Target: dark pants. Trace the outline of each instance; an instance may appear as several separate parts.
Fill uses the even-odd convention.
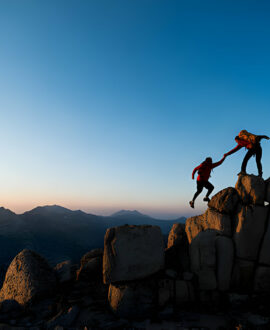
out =
[[[194,193],[193,202],[195,201],[195,200],[202,191],[204,187],[205,188],[209,190],[208,191],[206,195],[206,197],[210,197],[209,196],[213,190],[214,188],[214,186],[208,181],[197,181],[197,190],[195,194]]]
[[[258,170],[258,174],[261,175],[262,175],[262,166],[261,162],[262,154],[262,149],[260,144],[258,143],[251,149],[249,149],[243,160],[242,164],[241,169],[242,172],[246,172],[246,167],[248,162],[250,158],[254,155],[256,156],[256,161]]]

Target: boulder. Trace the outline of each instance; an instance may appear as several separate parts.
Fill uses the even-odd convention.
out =
[[[255,263],[251,261],[243,260],[239,259],[235,259],[232,275],[231,283],[231,287],[237,292],[241,292],[248,293],[252,291],[253,287],[254,271],[255,267]]]
[[[269,226],[270,217],[268,217],[268,224],[267,229],[263,238],[263,242],[261,248],[259,258],[259,263],[263,264],[268,265],[270,266],[270,224]]]
[[[102,279],[102,257],[100,256],[98,257],[92,258],[86,262],[82,264],[79,270],[77,270],[76,274],[76,278],[79,282],[81,280],[86,281],[94,279]]]
[[[102,278],[102,267],[103,249],[93,249],[85,254],[81,259],[80,263],[80,267],[77,271],[76,274],[76,279],[78,280],[89,281],[89,280]]]
[[[155,282],[145,281],[138,281],[122,284],[110,284],[109,288],[108,297],[109,303],[112,310],[115,314],[119,317],[134,319],[138,319],[148,317],[154,312],[156,308],[157,292],[157,288]]]
[[[70,260],[68,260],[57,264],[54,268],[55,272],[59,283],[63,284],[63,283],[71,281],[73,278],[74,280],[74,272],[72,268],[72,265]]]
[[[105,236],[104,243],[103,270],[103,279],[104,283],[113,283],[121,281],[129,281],[144,278],[155,273],[164,268],[164,245],[162,233],[160,227],[156,226],[146,225],[137,226],[131,225],[125,225],[108,229]]]
[[[231,226],[231,218],[229,215],[220,213],[214,210],[210,209],[209,209],[205,212],[204,216],[204,220],[203,225],[204,230],[211,229],[217,230],[221,235],[231,236],[232,235]]]
[[[189,243],[191,243],[194,238],[202,231],[204,230],[204,225],[203,227],[204,219],[204,215],[201,215],[192,217],[186,219],[185,229]]]
[[[216,271],[217,277],[218,289],[221,291],[225,291],[229,290],[231,278],[234,259],[234,247],[232,239],[224,236],[217,236],[215,242],[216,246],[217,264]]]
[[[191,269],[198,277],[199,282],[199,286],[201,290],[213,290],[216,288],[217,284],[215,272],[216,262],[216,251],[215,242],[217,234],[215,231],[207,230],[209,231],[200,232],[192,241],[190,245],[190,257]]]
[[[255,274],[254,285],[254,291],[259,294],[269,294],[270,292],[270,267],[263,266],[259,266],[256,270]]]
[[[88,261],[94,258],[100,257],[101,259],[103,256],[103,249],[94,249],[88,252],[82,257],[80,262],[81,266],[85,265]]]
[[[54,273],[48,264],[46,260],[36,253],[30,250],[25,249],[18,254],[13,260],[8,268],[2,288],[0,292],[0,302],[7,299],[16,300],[19,304],[24,305],[29,304],[36,300],[45,296],[48,296],[53,293],[56,285],[56,278]]]
[[[194,238],[201,232],[211,229],[219,231],[219,234],[228,236],[232,236],[231,223],[231,216],[227,214],[221,213],[209,208],[203,215],[201,215],[189,218],[186,221],[186,226],[185,228],[189,243],[191,243]]]
[[[221,213],[230,214],[234,212],[240,199],[236,189],[231,187],[229,187],[222,190],[213,196],[208,204],[209,208],[213,209]]]
[[[168,239],[167,248],[169,248],[173,246],[182,246],[182,245],[187,243],[187,236],[185,230],[185,224],[177,223],[175,224],[173,224],[172,228],[168,236]]]
[[[235,243],[236,255],[239,258],[255,261],[257,259],[259,247],[265,230],[265,225],[268,211],[268,207],[260,206],[256,206],[245,206],[239,207],[238,212],[235,219],[236,225],[236,229],[233,238]]]
[[[174,224],[169,234],[168,239],[167,249],[165,251],[165,264],[166,268],[170,268],[174,269],[178,271],[185,271],[189,269],[189,245],[187,237],[185,230],[185,224]]]
[[[266,186],[264,180],[260,177],[253,175],[239,175],[238,180],[235,187],[243,203],[246,204],[264,205],[265,195],[265,190]]]

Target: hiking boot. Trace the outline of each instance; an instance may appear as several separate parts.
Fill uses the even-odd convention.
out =
[[[210,201],[209,197],[205,197],[204,199],[203,197],[203,201],[208,202]]]
[[[190,201],[189,203],[191,208],[194,208],[194,201]]]

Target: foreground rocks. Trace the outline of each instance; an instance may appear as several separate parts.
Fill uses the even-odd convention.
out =
[[[125,226],[117,227],[108,229],[105,236],[104,245],[103,270],[103,277],[104,283],[112,283],[122,281],[129,281],[144,278],[157,272],[164,267],[164,254],[163,237],[160,227],[147,225],[143,226],[131,226],[127,225]]]
[[[52,295],[56,286],[56,278],[54,272],[49,266],[46,260],[31,250],[22,250],[14,259],[8,268],[2,288],[0,292],[0,301],[7,300],[14,300],[23,306],[34,302],[37,297],[44,297]]]

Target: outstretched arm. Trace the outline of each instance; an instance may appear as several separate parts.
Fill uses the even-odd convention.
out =
[[[212,164],[212,168],[214,168],[222,164],[224,161],[226,157],[225,154],[221,160],[217,162]]]
[[[261,139],[265,139],[269,140],[270,138],[268,136],[264,135],[258,135],[257,137],[260,143]]]
[[[225,157],[227,157],[227,156],[232,154],[236,152],[242,148],[243,147],[239,145],[238,144],[235,148],[224,154]]]

